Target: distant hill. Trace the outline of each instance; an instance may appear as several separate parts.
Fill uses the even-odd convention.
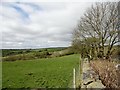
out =
[[[34,52],[41,52],[46,51],[50,52],[63,50],[67,48],[68,47],[52,47],[48,48],[43,48],[33,49],[0,49],[1,50],[2,50],[2,55],[3,57],[8,56],[20,54],[24,54]]]

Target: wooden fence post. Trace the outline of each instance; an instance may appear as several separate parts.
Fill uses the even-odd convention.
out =
[[[76,85],[75,87],[75,67],[73,70],[73,87],[75,90]]]

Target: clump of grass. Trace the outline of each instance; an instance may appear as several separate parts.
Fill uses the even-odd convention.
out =
[[[120,76],[118,76],[118,73],[120,73],[120,71],[116,71],[116,70],[115,66],[119,63],[115,62],[106,60],[94,60],[96,61],[91,61],[91,65],[92,67],[98,75],[99,75],[102,82],[107,88],[116,88],[120,88],[119,86],[120,86],[119,84],[118,86],[118,83]]]

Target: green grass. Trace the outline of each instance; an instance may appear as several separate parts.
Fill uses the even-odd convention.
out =
[[[2,84],[3,88],[44,88],[42,87],[49,88],[63,88],[72,87],[69,85],[71,85],[70,83],[72,79],[73,75],[72,71],[74,67],[78,67],[79,63],[79,55],[68,55],[70,56],[58,57],[54,58],[50,58],[35,60],[21,61],[7,62],[3,62],[2,65]]]
[[[0,90],[2,87],[2,63],[0,61]]]

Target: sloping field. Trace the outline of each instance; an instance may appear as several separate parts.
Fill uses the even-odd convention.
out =
[[[41,59],[37,60],[20,61],[8,62],[3,62],[2,67],[3,72],[2,75],[2,81],[3,88],[45,88],[62,88],[71,87],[71,83],[73,75],[73,68],[76,67],[76,69],[79,65],[79,55],[68,55],[68,56],[52,58]]]

